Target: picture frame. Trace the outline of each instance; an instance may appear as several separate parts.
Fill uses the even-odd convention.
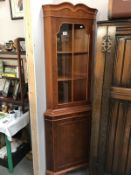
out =
[[[2,78],[0,78],[0,95],[2,93],[6,79]]]
[[[4,73],[7,73],[12,74],[10,73],[15,74],[16,74],[16,72],[17,66],[13,65],[4,65]]]
[[[11,83],[12,82],[8,79],[6,79],[3,87],[2,95],[6,97],[8,96],[9,91]]]
[[[11,20],[12,18],[12,20],[23,19],[24,15],[23,4],[23,0],[9,0],[10,4]]]
[[[26,51],[25,41],[20,41],[20,50],[24,52]]]
[[[18,96],[19,89],[20,85],[19,81],[15,81],[15,83],[13,93],[13,99],[16,100]]]

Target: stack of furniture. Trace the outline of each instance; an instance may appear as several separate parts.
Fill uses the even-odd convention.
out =
[[[25,70],[24,63],[26,62],[25,51],[22,50],[22,46],[24,41],[25,43],[25,39],[23,38],[17,38],[16,41],[16,51],[14,52],[9,51],[5,52],[0,52],[0,59],[3,63],[3,72],[1,69],[0,73],[1,79],[4,79],[5,81],[3,86],[3,90],[1,90],[0,100],[0,104],[4,103],[5,102],[8,106],[8,104],[20,105],[23,112],[26,111],[26,108],[28,105],[27,87],[27,83],[25,80]]]
[[[13,168],[27,153],[30,149],[30,145],[29,140],[24,141],[24,143],[22,143],[22,139],[20,146],[16,152],[12,154],[11,151],[11,143],[13,139],[11,138],[16,136],[17,132],[24,128],[29,122],[29,112],[26,112],[29,110],[28,99],[28,87],[27,83],[26,66],[26,60],[25,43],[25,39],[23,38],[17,38],[15,41],[16,50],[9,50],[1,52],[0,53],[0,79],[1,83],[0,86],[0,110],[7,115],[7,119],[5,118],[1,119],[0,134],[5,137],[7,152],[7,156],[3,158],[0,158],[0,165],[2,165],[6,167],[8,167],[10,172],[13,172]],[[9,117],[14,114],[14,117]],[[21,133],[18,135],[22,135]],[[26,135],[30,135],[28,134],[26,133]],[[28,139],[30,138],[25,138]]]

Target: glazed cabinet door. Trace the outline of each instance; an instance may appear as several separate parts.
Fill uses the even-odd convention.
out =
[[[114,27],[114,36],[110,36],[110,29],[113,27],[105,26],[107,32],[106,37],[108,36],[108,40],[106,40],[106,48],[103,53],[104,63],[99,63],[104,65],[103,68],[103,73],[101,73],[103,80],[101,88],[101,97],[98,98],[101,99],[101,110],[99,114],[99,125],[95,125],[99,132],[99,136],[97,138],[97,143],[94,144],[94,148],[97,149],[96,153],[94,156],[95,163],[94,167],[98,170],[94,171],[92,169],[92,174],[98,174],[103,175],[101,174],[116,175],[131,175],[131,27],[123,26],[118,26]],[[108,50],[109,45],[113,47]],[[93,118],[95,118],[95,111],[93,114]],[[93,105],[96,106],[96,100]],[[99,87],[96,87],[100,89],[100,85]],[[96,68],[98,68],[98,64]]]
[[[58,84],[57,85],[58,89],[56,90],[58,93],[58,98],[57,104],[76,103],[74,102],[87,101],[88,98],[89,100],[89,92],[88,94],[89,86],[90,82],[88,81],[89,71],[89,47],[90,35],[91,34],[86,31],[90,31],[82,24],[77,24],[73,23],[67,24],[69,23],[63,23],[60,27],[60,29],[57,35],[57,71],[58,69],[57,76],[57,80]]]

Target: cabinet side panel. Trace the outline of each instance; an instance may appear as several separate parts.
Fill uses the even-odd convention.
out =
[[[53,169],[54,168],[54,164],[53,149],[53,126],[52,121],[45,120],[45,126],[46,140],[46,157],[47,169]]]

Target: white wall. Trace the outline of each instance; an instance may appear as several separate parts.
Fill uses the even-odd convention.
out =
[[[95,8],[97,8],[98,9],[97,20],[107,20],[108,3],[108,0],[66,0],[66,2],[70,2],[74,4],[81,3],[85,4],[90,7]],[[53,2],[57,4],[58,3],[65,2],[65,0],[54,0]]]
[[[8,40],[12,40],[18,37],[23,37],[24,35],[24,27],[23,20],[11,20],[10,10],[9,1],[10,0],[4,0],[6,1],[1,1],[0,4],[0,42],[7,42]]]
[[[37,110],[35,127],[36,127],[37,136],[38,146],[38,156],[37,160],[34,160],[39,162],[39,171],[35,170],[36,174],[38,172],[39,174],[37,175],[45,175],[46,168],[45,157],[45,138],[44,117],[44,113],[46,110],[46,95],[45,88],[46,90],[45,71],[45,61],[44,38],[43,19],[42,5],[48,3],[52,3],[52,0],[38,0],[36,3],[36,0],[30,0],[31,9],[32,23],[32,36],[33,46],[34,60],[34,64],[35,78],[33,81],[35,82],[36,96],[36,110]],[[30,128],[33,129],[33,128],[34,127]]]
[[[37,100],[37,115],[36,113],[37,122],[36,124],[38,133],[37,138],[38,136],[38,143],[35,143],[39,145],[38,157],[39,167],[39,175],[47,174],[45,172],[45,165],[46,167],[45,160],[45,151],[44,128],[44,124],[43,113],[45,112],[46,108],[46,100],[45,83],[46,85],[45,76],[45,55],[44,44],[43,25],[43,21],[42,4],[51,3],[55,3],[64,2],[66,1],[54,0],[38,0],[36,3],[36,0],[30,0],[31,5],[32,23],[33,44],[34,60],[35,80],[35,84]],[[99,20],[103,20],[107,19],[107,6],[108,0],[78,0],[80,1],[73,0],[67,1],[75,4],[78,3],[83,3],[91,7],[97,8],[99,11],[98,18]]]

